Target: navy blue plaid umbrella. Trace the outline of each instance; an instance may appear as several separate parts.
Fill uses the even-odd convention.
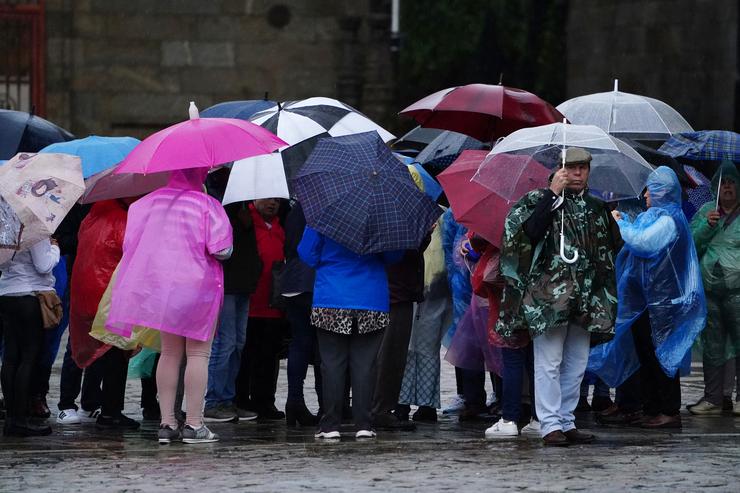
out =
[[[339,137],[321,139],[295,178],[293,184],[296,195],[303,207],[307,223],[321,233],[359,254],[418,248],[424,238],[441,213],[441,209],[425,194],[416,187],[407,168],[392,153],[375,131]]]
[[[658,150],[674,157],[679,157],[694,160],[717,161],[725,160],[740,161],[740,134],[730,131],[709,130],[676,134],[672,135]]]

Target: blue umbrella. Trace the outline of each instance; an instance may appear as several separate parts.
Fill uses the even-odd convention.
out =
[[[250,117],[258,112],[266,110],[276,106],[275,102],[265,99],[260,100],[252,100],[232,101],[220,103],[212,106],[200,112],[200,117],[213,118],[235,118],[245,120],[249,120]]]
[[[416,187],[407,169],[402,165],[375,131],[340,137],[321,139],[294,180],[295,192],[304,209],[307,223],[321,233],[359,254],[417,248],[441,213],[441,209],[430,198]]]
[[[418,171],[423,183],[424,192],[436,201],[443,191],[442,187],[423,167],[420,163],[415,162],[413,158],[394,151],[394,155],[403,163],[409,166],[413,166]]]
[[[90,136],[85,138],[49,145],[39,152],[44,153],[61,153],[79,156],[82,162],[83,178],[87,178],[91,176],[114,166],[123,160],[141,141],[131,137],[112,137]]]
[[[9,159],[21,152],[34,153],[55,142],[62,142],[74,139],[72,134],[58,126],[40,117],[24,112],[9,110],[0,110],[0,159]]]
[[[740,134],[731,131],[711,130],[691,132],[672,135],[658,150],[674,157],[680,157],[693,160],[718,161],[725,160],[740,161]]]

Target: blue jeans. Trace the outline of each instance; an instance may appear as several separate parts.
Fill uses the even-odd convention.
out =
[[[507,348],[502,348],[503,367],[502,412],[503,419],[510,421],[519,421],[521,414],[522,395],[523,381],[523,373],[526,367],[529,376],[530,384],[530,394],[534,394],[534,379],[533,348],[531,342],[527,347],[515,349]]]
[[[242,353],[246,340],[249,300],[248,295],[232,295],[226,294],[224,298],[224,302],[220,314],[220,321],[213,342],[209,363],[208,386],[204,405],[207,409],[222,405],[227,406],[232,404],[235,396],[235,381],[240,368]]]
[[[584,375],[589,355],[590,345],[590,334],[582,328],[572,323],[565,326],[556,327],[534,338],[535,394],[536,411],[541,423],[541,433],[543,437],[552,431],[559,430],[566,432],[575,428],[574,412],[580,396],[580,385]]]

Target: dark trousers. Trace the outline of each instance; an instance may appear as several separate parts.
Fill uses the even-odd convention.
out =
[[[69,340],[68,341],[63,360],[60,379],[60,398],[58,405],[58,410],[73,409],[77,410],[78,407],[75,402],[81,390],[81,406],[83,410],[91,412],[100,407],[102,399],[101,391],[102,373],[100,367],[93,364],[84,370],[84,380],[83,377],[83,370],[78,367],[71,355],[71,344]]]
[[[157,354],[155,358],[155,364],[154,364],[151,376],[140,379],[141,385],[141,408],[146,410],[157,411],[159,410],[159,406],[157,398],[157,394],[156,373],[160,354]]]
[[[373,419],[371,408],[377,376],[377,358],[383,337],[383,330],[378,330],[365,334],[346,335],[318,329],[317,333],[321,362],[323,393],[323,414],[320,424],[321,431],[339,431],[341,423],[343,406],[346,392],[346,380],[348,369],[351,376],[352,404],[353,419],[357,430],[371,430]]]
[[[527,347],[515,349],[507,348],[502,348],[503,369],[502,382],[502,417],[508,421],[519,421],[521,416],[522,406],[522,395],[524,372],[528,375],[530,394],[534,403],[534,365],[533,346],[531,342]],[[534,408],[531,414],[534,415]]]
[[[681,401],[680,378],[678,373],[672,378],[667,376],[662,369],[655,353],[649,317],[646,311],[633,325],[632,330],[636,350],[640,364],[640,377],[644,399],[644,413],[650,416],[661,414],[669,416],[679,415]]]
[[[316,328],[310,324],[310,317],[312,305],[312,293],[304,293],[297,296],[286,298],[286,308],[285,313],[291,329],[291,338],[288,350],[287,372],[288,384],[288,402],[300,403],[304,401],[303,389],[307,371],[309,364],[314,365],[315,389],[319,402],[321,402],[322,392],[322,385],[317,341]]]
[[[28,416],[31,394],[33,389],[34,375],[44,340],[44,332],[39,301],[36,296],[20,296],[16,297],[0,296],[0,314],[3,320],[3,355],[2,368],[0,372],[0,380],[5,401],[6,412],[8,417],[19,418]]]
[[[486,373],[482,371],[463,369],[461,367],[460,371],[462,380],[463,396],[466,407],[485,407],[486,403],[486,396],[485,385]]]
[[[255,318],[248,318],[247,336],[239,373],[236,380],[236,395],[235,402],[237,407],[251,409],[259,413],[274,406],[279,366],[279,356],[282,346],[283,329],[283,319]]]
[[[635,412],[643,409],[643,398],[640,379],[641,371],[638,370],[620,385],[615,392],[615,401],[620,410],[627,413]]]
[[[379,414],[392,411],[397,405],[406,364],[413,320],[413,302],[400,302],[390,304],[390,322],[383,335],[382,343],[378,352],[377,371],[377,377],[373,400],[373,414]]]
[[[90,366],[97,366],[102,376],[102,388],[101,411],[103,416],[117,416],[123,411],[128,367],[129,351],[125,351],[115,347],[112,347],[102,356]]]

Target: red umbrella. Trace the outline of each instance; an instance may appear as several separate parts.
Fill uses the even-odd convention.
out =
[[[498,196],[480,184],[471,180],[477,171],[479,166],[489,151],[467,150],[462,152],[453,164],[436,177],[442,186],[450,203],[454,216],[457,221],[480,235],[495,246],[500,248],[505,216],[506,200]]]
[[[564,121],[564,116],[551,105],[537,96],[526,91],[501,85],[470,84],[462,86],[445,89],[432,94],[405,108],[399,114],[413,117],[423,127],[439,128],[463,133],[484,142],[491,142],[500,137],[519,129]]]

